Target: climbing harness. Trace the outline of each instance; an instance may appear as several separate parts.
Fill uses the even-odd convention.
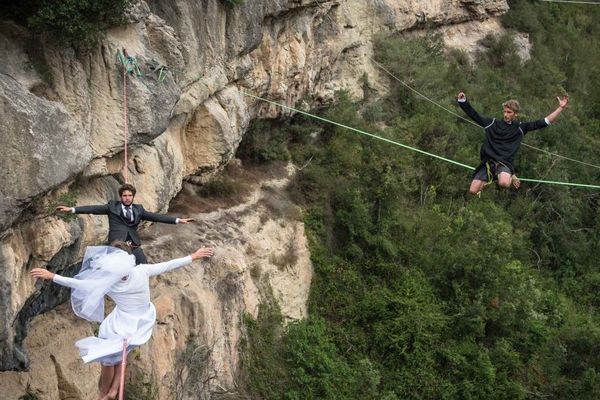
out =
[[[485,165],[486,165],[486,171],[488,180],[486,184],[487,185],[493,183],[494,177],[496,170],[497,166],[495,164],[494,167],[494,171],[492,171],[492,166],[490,165],[490,161],[488,160]]]

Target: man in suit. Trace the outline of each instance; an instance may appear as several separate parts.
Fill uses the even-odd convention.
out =
[[[141,241],[137,232],[137,228],[142,220],[174,224],[187,224],[194,220],[190,218],[177,218],[162,214],[152,213],[145,210],[142,205],[132,203],[136,193],[135,187],[130,184],[124,184],[119,189],[120,201],[111,200],[105,205],[97,205],[73,207],[58,206],[57,211],[68,213],[86,214],[107,215],[109,220],[109,225],[108,242],[121,241],[130,242],[136,259],[136,264],[148,264],[147,259],[141,247]]]

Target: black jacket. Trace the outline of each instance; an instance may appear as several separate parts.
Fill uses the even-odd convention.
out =
[[[142,245],[137,232],[137,228],[142,220],[174,224],[176,223],[177,218],[161,214],[153,213],[146,211],[140,204],[132,204],[131,208],[133,212],[134,218],[133,222],[127,221],[122,211],[122,202],[111,200],[105,205],[95,205],[75,207],[75,213],[80,214],[84,214],[107,215],[109,220],[108,242],[111,243],[116,240],[121,240],[123,241],[130,240],[136,245]]]
[[[522,122],[514,119],[510,124],[501,119],[485,117],[480,116],[472,107],[467,100],[464,102],[459,102],[459,105],[468,116],[479,125],[484,128],[485,134],[485,139],[480,150],[480,158],[483,166],[488,161],[498,161],[510,168],[512,173],[514,173],[513,161],[525,134],[530,131],[547,127],[548,125],[544,119],[528,122]]]

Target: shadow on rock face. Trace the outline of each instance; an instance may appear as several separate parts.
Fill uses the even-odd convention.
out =
[[[9,357],[3,356],[2,362],[0,366],[1,370],[13,370],[18,371],[27,370],[29,366],[29,360],[25,350],[22,348],[23,342],[27,335],[27,329],[30,321],[38,315],[42,314],[55,308],[59,305],[70,299],[70,289],[47,282],[43,282],[38,291],[28,298],[14,320],[13,323],[15,329],[14,348],[12,353]],[[73,255],[77,250],[77,243],[67,248],[62,249],[48,264],[47,268],[64,276],[68,277],[72,277],[78,273],[81,267],[81,263],[67,265],[66,262],[73,259]]]

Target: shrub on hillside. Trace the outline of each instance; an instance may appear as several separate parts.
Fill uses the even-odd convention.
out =
[[[20,1],[3,7],[3,14],[16,22],[26,26],[36,33],[48,32],[63,40],[76,44],[91,45],[95,43],[108,28],[125,23],[124,13],[127,7],[131,4],[133,0],[66,0],[62,1],[40,0]]]

